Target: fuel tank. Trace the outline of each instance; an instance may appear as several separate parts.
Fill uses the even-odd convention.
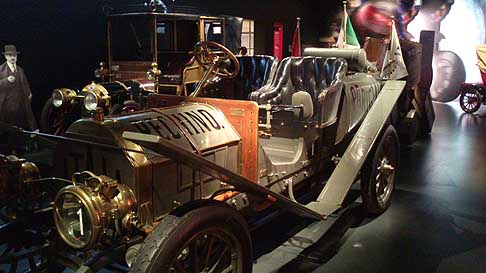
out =
[[[86,170],[105,175],[115,178],[118,182],[128,185],[135,193],[138,204],[149,206],[154,217],[164,214],[179,204],[211,195],[225,185],[205,175],[194,171],[186,166],[137,144],[122,138],[123,131],[129,131],[160,136],[187,150],[200,155],[220,165],[237,173],[241,173],[241,138],[223,113],[217,108],[208,104],[200,103],[186,103],[181,105],[163,108],[156,108],[126,116],[110,118],[101,122],[90,119],[85,119],[75,122],[67,131],[67,137],[85,141],[88,143],[71,142],[61,143],[55,155],[60,167],[56,170],[61,177],[66,177],[72,173]]]

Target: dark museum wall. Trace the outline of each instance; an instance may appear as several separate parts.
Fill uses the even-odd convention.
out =
[[[107,51],[106,30],[106,21],[102,8],[107,5],[118,6],[140,4],[143,0],[120,0],[116,1],[84,0],[71,1],[61,0],[38,1],[34,0],[0,0],[0,44],[2,51],[5,44],[15,44],[20,52],[19,65],[24,68],[33,92],[33,110],[39,118],[42,106],[54,88],[65,87],[81,87],[94,79],[93,72],[101,60],[106,60]],[[255,32],[256,54],[272,54],[273,22],[282,22],[284,26],[284,49],[291,45],[297,16],[302,18],[302,43],[315,43],[323,35],[331,15],[337,10],[339,1],[289,0],[248,0],[244,1],[230,0],[223,1],[217,0],[173,0],[167,2],[169,9],[214,15],[232,15],[255,20]],[[284,54],[289,54],[284,50]]]

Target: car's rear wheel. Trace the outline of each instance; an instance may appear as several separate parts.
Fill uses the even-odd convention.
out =
[[[469,113],[473,113],[477,111],[480,108],[481,104],[481,96],[478,91],[473,89],[468,88],[461,92],[460,99],[460,105],[464,112]]]
[[[362,170],[361,183],[361,192],[364,206],[368,213],[377,215],[382,213],[391,205],[391,199],[395,184],[396,173],[399,167],[399,143],[397,133],[393,126],[390,125],[384,132],[374,151],[370,158],[368,158]]]
[[[71,123],[66,118],[67,110],[62,107],[58,108],[54,107],[52,103],[52,98],[49,98],[46,102],[43,108],[41,113],[40,124],[40,129],[42,132],[57,135],[63,135]]]
[[[155,228],[152,234],[147,237],[129,272],[165,273],[172,272],[184,273],[182,272],[250,273],[252,269],[251,240],[246,223],[240,214],[231,208],[223,206],[208,206],[191,211],[182,217],[168,216],[159,224]]]

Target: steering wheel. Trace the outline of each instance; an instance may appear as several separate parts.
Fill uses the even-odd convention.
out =
[[[194,48],[194,56],[198,64],[202,66],[206,71],[213,69],[213,74],[222,78],[232,78],[238,75],[240,71],[240,63],[236,57],[229,49],[222,45],[212,41],[203,41],[196,44]]]

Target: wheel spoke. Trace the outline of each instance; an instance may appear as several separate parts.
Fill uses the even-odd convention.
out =
[[[210,273],[215,272],[215,271],[219,265],[221,261],[224,257],[224,255],[228,250],[228,246],[225,246],[220,256],[218,257],[220,257],[216,262],[211,268],[208,272]]]
[[[232,272],[234,268],[238,267],[238,255],[233,255],[234,252],[232,244],[227,238],[216,233],[203,233],[191,240],[175,259],[171,267],[174,272],[184,273],[185,272],[219,273],[226,272]]]
[[[467,112],[473,112],[478,109],[481,103],[480,98],[477,92],[472,90],[467,90],[461,95],[460,104],[461,102],[461,107]]]
[[[204,269],[208,268],[209,260],[211,256],[212,249],[214,242],[215,238],[213,237],[212,236],[209,242],[208,249],[205,262],[204,267]]]
[[[193,245],[192,248],[193,255],[191,255],[194,263],[194,266],[195,272],[200,272],[199,264],[200,256],[199,258],[198,248],[200,247],[201,243],[200,239],[198,240],[196,240]]]

